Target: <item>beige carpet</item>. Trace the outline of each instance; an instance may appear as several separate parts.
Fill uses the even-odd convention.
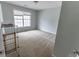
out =
[[[31,30],[33,31],[21,32],[23,33],[18,33],[18,38],[19,36],[18,40],[19,38],[19,47],[18,52],[20,55],[20,57],[51,57],[53,54],[54,45],[55,41],[55,35],[50,33],[47,33],[42,31],[36,30]],[[17,57],[17,54],[16,53],[12,53],[6,56],[13,57]]]

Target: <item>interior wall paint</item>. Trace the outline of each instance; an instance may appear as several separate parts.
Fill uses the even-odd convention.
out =
[[[68,2],[66,1],[62,3],[62,6],[60,18],[58,28],[56,39],[55,49],[53,50],[55,50],[54,54],[56,55],[54,56],[61,57],[66,57],[73,53],[73,51],[76,47],[79,51],[79,2],[74,2],[76,1],[72,2],[74,1],[69,2],[68,0]]]
[[[1,23],[3,19],[2,14],[2,8],[0,3],[0,51],[4,52],[1,54],[0,53],[0,57],[4,57],[5,55],[5,51],[4,53],[5,50],[4,49],[3,40],[1,27]]]
[[[38,12],[38,29],[42,30],[47,32],[56,34],[58,24],[59,18],[61,7],[57,7],[59,8],[56,7],[55,8],[45,9],[47,10],[42,10]]]
[[[13,9],[14,11],[14,9],[17,10],[28,12],[31,12],[31,19],[32,17],[31,22],[31,27],[29,27],[17,28],[18,31],[24,31],[28,30],[35,29],[37,24],[36,23],[37,17],[36,19],[37,13],[36,14],[37,11],[30,9],[18,6],[9,4],[4,2],[1,2],[2,6],[3,16],[4,23],[10,23],[14,24]]]
[[[2,38],[1,27],[1,20],[2,16],[1,18],[2,14],[1,5],[0,3],[0,49],[2,46]]]

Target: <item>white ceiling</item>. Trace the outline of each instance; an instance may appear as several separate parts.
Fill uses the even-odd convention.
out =
[[[5,1],[8,3],[17,5],[25,7],[36,10],[41,10],[50,8],[59,7],[60,7],[62,2],[60,1],[40,1],[36,4],[35,5],[34,1]]]

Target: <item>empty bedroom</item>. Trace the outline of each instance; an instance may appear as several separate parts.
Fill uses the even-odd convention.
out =
[[[57,30],[59,19],[61,8],[61,6],[62,2],[60,1],[0,1],[0,56],[3,57],[52,57],[54,56],[53,52],[54,54],[54,47],[55,41]]]

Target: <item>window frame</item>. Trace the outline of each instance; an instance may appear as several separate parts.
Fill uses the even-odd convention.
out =
[[[16,27],[15,21],[15,17],[14,20],[15,28],[19,28],[26,27],[31,27],[31,21],[32,17],[31,19],[31,13],[30,15],[25,14],[23,15],[13,15],[16,16],[22,16],[22,20],[23,26],[21,27]],[[30,26],[24,26],[24,20],[25,20],[27,20],[25,19],[24,18],[24,16],[30,16],[30,19],[27,19],[28,20],[30,20]]]
[[[23,15],[23,26],[26,27],[30,27],[31,25],[31,15]],[[30,20],[30,25],[29,26],[25,26],[24,20]],[[30,19],[24,19],[24,16],[30,16]]]

